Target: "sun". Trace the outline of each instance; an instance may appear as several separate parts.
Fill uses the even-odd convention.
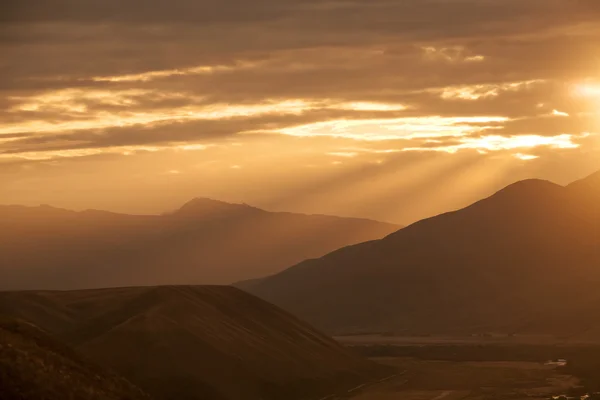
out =
[[[589,97],[600,98],[600,84],[581,84],[576,86],[576,90],[577,94],[578,94],[585,97]]]

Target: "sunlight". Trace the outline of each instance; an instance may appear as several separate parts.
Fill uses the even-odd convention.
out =
[[[459,137],[489,129],[498,129],[494,124],[505,122],[509,118],[496,116],[462,117],[449,117],[431,116],[429,117],[414,117],[379,119],[362,119],[352,120],[342,119],[313,123],[280,129],[278,132],[285,135],[301,137],[322,137],[343,138],[361,141],[379,141],[403,139],[421,139],[445,137]]]
[[[146,145],[128,146],[116,146],[95,148],[77,149],[53,150],[27,151],[16,153],[0,154],[0,160],[21,159],[21,160],[40,161],[64,158],[72,158],[104,154],[120,154],[126,156],[130,156],[142,152],[149,152],[153,153],[165,150],[182,151],[201,151],[215,146],[208,144],[166,144],[164,145],[156,145],[150,146]]]
[[[509,150],[523,148],[534,148],[542,146],[561,149],[570,149],[579,147],[579,145],[573,142],[574,135],[565,134],[553,136],[527,135],[512,136],[508,137],[497,135],[492,135],[479,138],[465,138],[462,140],[463,144],[463,148],[483,149],[491,151],[504,150]]]
[[[66,131],[101,129],[139,125],[153,126],[155,124],[201,120],[223,120],[243,117],[247,118],[264,115],[296,115],[315,110],[341,110],[357,112],[366,111],[383,112],[404,111],[407,107],[401,104],[362,101],[348,102],[326,99],[322,100],[302,99],[270,99],[254,104],[236,104],[218,103],[204,104],[204,99],[200,96],[189,95],[182,92],[173,92],[142,89],[65,89],[27,96],[16,96],[9,99],[15,103],[8,110],[12,113],[39,113],[39,118],[34,114],[19,123],[7,123],[0,126],[0,134],[30,133],[46,133]],[[176,107],[161,107],[162,103],[172,101],[183,104]],[[49,120],[45,117],[48,112],[61,117]],[[160,107],[152,107],[156,103]]]
[[[519,159],[525,161],[533,160],[539,158],[539,156],[527,154],[520,153],[516,153],[515,155],[514,153],[514,157]]]
[[[403,105],[393,104],[389,104],[373,102],[350,102],[348,103],[343,103],[337,106],[334,103],[334,107],[341,109],[347,110],[358,111],[404,111],[407,107]]]
[[[53,120],[31,120],[21,123],[0,125],[0,134],[9,134],[30,132],[41,133],[133,126],[138,124],[151,126],[158,123],[177,122],[200,120],[215,120],[271,114],[289,114],[296,115],[316,108],[319,104],[301,100],[295,100],[273,101],[250,105],[234,104],[189,105],[177,108],[143,111],[123,109],[115,110],[88,110],[88,104],[94,103],[106,106],[124,106],[135,105],[139,100],[139,96],[149,96],[149,92],[136,90],[116,91],[95,91],[87,92],[71,90],[54,93],[46,94],[30,98],[12,108],[11,112],[30,111],[51,111],[58,112],[63,115],[76,112],[84,115],[75,119],[66,119],[60,122]],[[172,98],[165,95],[165,99]]]
[[[576,92],[580,95],[586,97],[596,97],[600,98],[600,84],[581,84],[576,86]]]
[[[569,117],[570,115],[568,113],[564,112],[554,109],[552,112],[552,115],[556,116]]]
[[[463,86],[454,86],[438,89],[429,90],[429,92],[439,94],[442,99],[447,100],[468,100],[473,101],[477,100],[497,97],[506,92],[517,92],[530,89],[532,86],[546,82],[543,80],[528,80],[530,81],[514,82],[510,82],[498,84],[483,84]]]
[[[201,65],[193,67],[177,69],[159,70],[144,72],[140,73],[108,76],[100,76],[92,77],[91,79],[96,82],[145,82],[157,79],[173,77],[174,76],[199,75],[205,75],[221,72],[225,72],[243,69],[253,68],[259,65],[258,63],[245,62],[232,65]]]
[[[441,143],[440,146],[417,146],[404,148],[403,151],[413,151],[430,152],[428,151],[443,152],[454,154],[461,150],[469,149],[478,151],[481,155],[489,152],[544,147],[556,149],[574,149],[581,146],[572,140],[576,138],[583,138],[588,136],[588,134],[576,135],[562,134],[554,136],[528,135],[511,136],[507,137],[499,135],[491,135],[479,137],[463,137],[459,138],[459,144],[445,146]],[[531,159],[532,156],[526,155],[515,155],[519,158],[524,159]]]

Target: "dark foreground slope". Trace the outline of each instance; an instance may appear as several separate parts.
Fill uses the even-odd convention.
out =
[[[352,354],[335,342],[289,314],[272,305],[232,287],[184,287],[129,288],[66,292],[13,292],[0,295],[0,303],[5,311],[44,325],[91,359],[120,373],[159,399],[303,399],[319,398],[387,374],[377,366]]]
[[[344,248],[319,259],[309,260],[251,286],[250,291],[331,332],[388,331],[411,333],[496,332],[536,332],[570,336],[600,336],[600,324],[596,317],[600,311],[600,206],[600,180],[597,174],[564,188],[546,181],[532,180],[515,183],[492,196],[463,209],[418,222],[383,239]]]
[[[133,400],[150,399],[142,391],[123,379],[92,364],[68,347],[53,339],[39,329],[25,322],[0,317],[0,400],[63,400],[67,399],[88,400]]]
[[[172,214],[158,216],[125,215],[99,211],[76,212],[49,207],[0,206],[0,290],[79,289],[103,287],[177,284],[225,284],[275,273],[302,260],[321,256],[340,247],[382,237],[398,229],[396,225],[361,219],[326,216],[268,212],[244,204],[230,204],[207,199],[194,199]]]

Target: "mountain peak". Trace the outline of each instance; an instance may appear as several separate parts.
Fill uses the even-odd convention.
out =
[[[532,178],[534,179],[527,179],[515,182],[507,186],[503,189],[501,189],[498,193],[507,191],[520,190],[536,190],[552,188],[551,190],[561,186],[559,185],[547,180]]]
[[[600,170],[584,178],[567,185],[567,190],[574,196],[584,201],[587,207],[591,207],[592,212],[597,213],[598,211],[598,202],[600,199]]]
[[[538,179],[526,179],[509,185],[494,194],[490,197],[479,202],[479,203],[493,199],[497,201],[516,201],[523,204],[529,204],[545,198],[548,196],[552,196],[560,194],[564,189],[562,186],[546,180]]]
[[[174,216],[187,217],[212,217],[225,216],[233,214],[256,212],[263,212],[263,210],[256,208],[244,203],[243,204],[229,203],[208,198],[195,198],[185,203],[181,208],[170,214]]]
[[[590,188],[595,188],[600,189],[600,171],[598,171],[584,178],[571,183],[567,186],[572,188],[575,187],[582,187],[584,186]]]

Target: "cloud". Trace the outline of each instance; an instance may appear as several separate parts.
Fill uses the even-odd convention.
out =
[[[527,90],[534,85],[544,83],[544,80],[530,80],[530,81],[493,84],[481,84],[465,86],[453,86],[440,89],[434,89],[430,91],[434,93],[439,93],[441,98],[447,100],[452,100],[456,99],[463,100],[469,100],[473,101],[493,97],[497,97],[506,92],[518,92],[523,90]]]
[[[302,138],[304,143],[337,140],[359,142],[391,142],[397,152],[407,149],[458,148],[523,145],[523,138],[539,137],[539,146],[569,149],[544,142],[545,138],[575,138],[597,127],[596,86],[587,78],[597,77],[598,63],[591,55],[600,52],[599,2],[591,0],[549,2],[545,0],[405,0],[341,1],[291,0],[225,1],[57,0],[51,4],[41,0],[12,1],[0,14],[0,52],[6,55],[0,63],[0,72],[5,78],[0,85],[0,154],[46,157],[89,156],[135,146],[164,149],[189,143],[205,145],[234,137],[246,141],[259,134]],[[346,154],[355,152],[335,149],[329,153]]]

